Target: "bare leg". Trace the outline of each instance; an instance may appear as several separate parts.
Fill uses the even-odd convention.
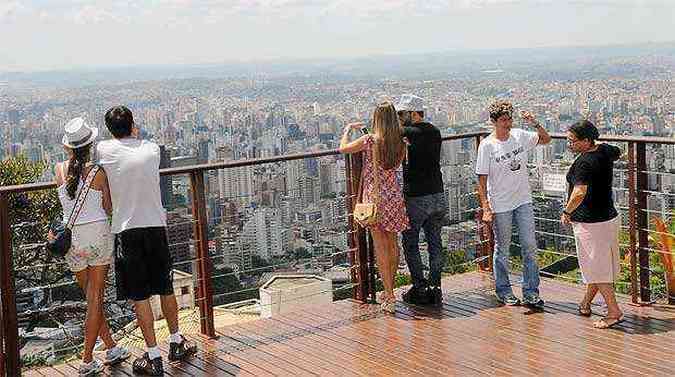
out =
[[[117,345],[111,334],[109,327],[109,326],[105,317],[105,312],[103,312],[103,315],[101,327],[99,334],[105,345],[106,349],[111,349],[115,347]]]
[[[590,306],[593,301],[599,290],[597,284],[590,283],[592,284],[587,284],[586,291],[585,295],[580,305],[585,307]]]
[[[177,307],[177,303],[175,294],[160,296],[161,306],[162,312],[164,316],[170,332],[170,334],[174,334],[179,331],[178,318]]]
[[[614,320],[621,318],[623,314],[616,300],[613,284],[609,283],[599,283],[597,285],[601,295],[602,295],[608,308],[606,317],[603,320],[595,322],[594,325],[596,327],[604,328],[607,323]]]
[[[613,284],[609,283],[601,283],[597,284],[598,288],[606,303],[608,308],[607,316],[611,318],[616,318],[623,314],[616,300],[615,291],[614,293]]]
[[[102,266],[92,266],[87,268],[88,274],[88,281],[86,293],[87,303],[87,311],[85,323],[85,336],[83,362],[90,363],[93,358],[92,353],[101,328],[102,323],[104,319],[102,307],[103,303],[103,290],[108,269],[108,265]]]
[[[155,333],[154,328],[154,317],[149,300],[149,299],[139,301],[133,301],[134,306],[138,324],[141,329],[147,347],[150,348],[154,347],[157,345]]]
[[[103,318],[99,334],[105,345],[107,350],[115,347],[116,343],[112,337],[106,320]],[[88,269],[86,269],[76,273],[75,274],[78,284],[86,295],[89,278],[88,273]]]
[[[391,260],[392,270],[391,270],[395,280],[397,273],[400,260],[400,250],[398,242],[398,235],[395,233],[389,233],[389,247]]]
[[[371,229],[371,233],[373,238],[376,262],[383,282],[384,290],[384,297],[389,300],[394,298],[393,287],[393,274],[391,270],[391,262],[388,253],[389,253],[386,233],[376,229]]]

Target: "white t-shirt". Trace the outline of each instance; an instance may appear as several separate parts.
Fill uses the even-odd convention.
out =
[[[511,129],[509,138],[505,141],[500,141],[492,134],[482,141],[479,146],[476,167],[476,174],[488,176],[487,188],[488,192],[488,199],[492,208],[493,212],[497,213],[510,211],[526,203],[532,203],[531,192],[528,177],[528,153],[536,147],[539,139],[537,133],[518,129]]]
[[[98,163],[103,167],[107,175],[110,189],[113,210],[111,231],[116,234],[132,228],[159,227],[166,226],[166,212],[161,203],[160,178],[159,174],[160,154],[159,146],[152,142],[130,138],[113,139],[100,142],[97,146]]]

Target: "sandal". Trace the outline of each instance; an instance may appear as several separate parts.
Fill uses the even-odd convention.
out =
[[[594,327],[597,329],[610,329],[624,321],[624,317],[625,316],[621,315],[618,317],[605,317],[594,323]]]
[[[396,303],[395,298],[387,298],[382,301],[381,306],[382,311],[392,314],[395,313],[395,305]]]
[[[583,304],[579,304],[578,307],[578,314],[581,316],[586,317],[590,317],[592,314],[591,305],[590,303],[585,305]]]

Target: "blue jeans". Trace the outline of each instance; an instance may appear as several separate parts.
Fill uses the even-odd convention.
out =
[[[508,294],[513,294],[509,278],[509,254],[512,236],[512,224],[514,217],[518,227],[523,265],[523,273],[522,292],[524,297],[539,295],[539,268],[535,256],[537,248],[535,236],[535,226],[533,208],[532,203],[526,203],[511,211],[494,214],[493,227],[494,232],[495,246],[493,259],[496,293],[500,298]]]
[[[448,207],[447,199],[444,193],[439,193],[423,196],[405,198],[406,206],[410,227],[402,233],[404,254],[411,276],[413,287],[422,288],[428,285],[441,287],[441,272],[443,264],[442,255],[441,230]],[[428,245],[429,261],[429,282],[424,278],[422,261],[419,250],[419,233],[422,228]]]

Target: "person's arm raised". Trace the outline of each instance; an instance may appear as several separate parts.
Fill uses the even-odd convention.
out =
[[[347,124],[343,130],[343,135],[342,135],[339,149],[340,153],[344,154],[348,154],[355,153],[362,151],[365,147],[365,142],[368,135],[364,135],[359,138],[355,140],[350,142],[350,136],[351,130],[356,129],[360,129],[363,127],[363,123],[359,122]]]
[[[521,111],[521,118],[528,122],[531,126],[535,127],[538,135],[538,140],[537,145],[545,145],[550,143],[552,139],[550,135],[547,131],[535,118],[530,112],[526,111]]]

